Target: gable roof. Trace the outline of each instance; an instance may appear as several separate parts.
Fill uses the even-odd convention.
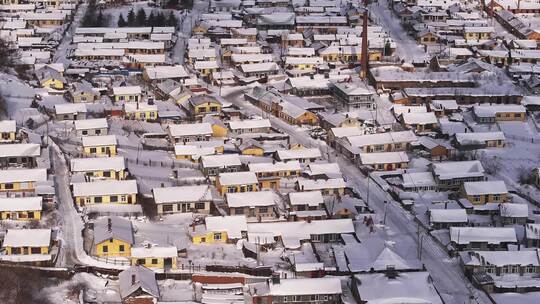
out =
[[[159,298],[159,290],[155,276],[155,273],[151,270],[145,267],[137,265],[138,266],[132,266],[123,271],[119,275],[119,286],[121,298],[124,299],[128,297],[133,294],[140,289],[144,292],[156,298]]]
[[[130,244],[134,244],[133,228],[131,221],[121,217],[115,216],[110,217],[104,217],[99,219],[94,222],[94,244],[98,244],[104,241],[111,239],[115,239],[124,241]]]

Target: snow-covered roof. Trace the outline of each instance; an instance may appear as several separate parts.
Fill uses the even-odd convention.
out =
[[[24,143],[20,144],[8,144],[0,145],[0,156],[5,158],[10,157],[37,157],[41,155],[40,144],[35,144]]]
[[[433,112],[421,113],[402,113],[402,117],[405,124],[410,124],[414,125],[418,124],[422,125],[429,124],[435,124],[439,123],[437,118]]]
[[[118,156],[114,156],[112,157],[90,158],[76,158],[70,160],[71,171],[74,172],[100,171],[105,171],[109,170],[120,171],[126,169],[124,157]]]
[[[480,105],[474,106],[473,110],[475,115],[481,117],[494,117],[498,113],[526,113],[526,108],[521,105],[514,105],[506,104],[504,105]]]
[[[231,172],[229,173],[220,173],[218,177],[219,183],[221,186],[236,185],[253,184],[257,184],[258,180],[255,173],[253,172]]]
[[[249,171],[257,173],[264,173],[282,171],[300,171],[301,169],[300,165],[298,161],[290,161],[289,162],[285,162],[263,163],[252,163],[248,165]]]
[[[175,78],[184,78],[189,76],[185,69],[182,65],[177,65],[173,66],[155,66],[153,67],[149,66],[145,67],[145,71],[147,76],[152,80],[160,79]]]
[[[270,284],[269,291],[269,295],[273,296],[318,295],[336,294],[341,295],[342,291],[340,278],[324,277],[326,278],[307,278],[287,279],[283,279],[277,284]]]
[[[386,303],[420,303],[441,304],[443,303],[437,291],[433,285],[429,272],[400,272],[396,278],[389,278],[385,273],[363,274],[354,275],[358,283],[353,288],[357,289],[361,299],[367,303],[381,304]]]
[[[527,218],[528,216],[528,205],[526,204],[512,203],[503,203],[505,204],[501,204],[499,208],[501,217],[518,218]]]
[[[145,102],[138,102],[134,103],[124,103],[123,108],[124,106],[124,111],[127,113],[145,112],[149,111],[151,112],[153,111],[154,112],[158,110],[158,108],[156,104],[152,104]]]
[[[47,173],[46,169],[37,168],[35,169],[18,169],[0,170],[0,183],[26,182],[30,181],[34,182],[47,181]]]
[[[242,232],[248,231],[246,217],[243,215],[236,215],[234,216],[216,216],[206,217],[205,220],[206,229],[209,231],[223,231],[227,232],[228,238],[237,239],[242,238]]]
[[[363,165],[388,164],[391,164],[409,162],[409,156],[404,152],[400,151],[398,152],[386,152],[364,153],[359,153],[360,160]]]
[[[223,168],[231,166],[241,166],[240,156],[237,154],[222,154],[218,155],[210,155],[202,156],[202,164],[203,168]]]
[[[468,221],[467,214],[465,209],[429,209],[430,219],[430,223],[465,223]]]
[[[113,95],[138,95],[142,94],[142,91],[140,86],[123,86],[121,87],[113,87]]]
[[[0,132],[16,132],[16,121],[14,120],[4,120],[0,121]]]
[[[406,173],[402,174],[403,183],[403,187],[407,188],[426,187],[434,187],[437,185],[431,172],[410,172]]]
[[[301,240],[307,240],[311,239],[311,235],[336,234],[347,234],[355,232],[353,223],[351,219],[332,219],[330,220],[321,220],[308,222],[304,221],[290,222],[279,222],[249,223],[248,226],[248,232],[253,233],[270,233],[275,237],[281,237],[282,240],[286,248],[299,248]]]
[[[212,135],[212,128],[210,123],[194,123],[192,124],[176,124],[167,126],[172,137],[192,136],[195,135]]]
[[[4,198],[0,198],[0,212],[9,211],[23,211],[42,210],[42,197],[38,196],[33,197],[20,197]]]
[[[496,227],[450,227],[450,237],[451,241],[457,244],[468,244],[472,242],[486,242],[489,244],[498,244],[506,242],[517,242],[516,232],[514,228]]]
[[[292,192],[288,194],[290,203],[292,205],[307,205],[315,207],[317,207],[324,203],[324,200],[321,191],[316,191],[294,192]]]
[[[463,185],[465,191],[467,195],[482,195],[493,194],[508,193],[506,185],[504,181],[477,181],[473,182],[465,182]]]
[[[124,299],[139,290],[149,294],[157,299],[160,295],[154,271],[151,270],[142,266],[136,266],[132,266],[123,271],[119,275],[119,284],[120,296]]]
[[[289,160],[309,159],[310,158],[319,158],[321,157],[321,153],[319,149],[317,148],[303,148],[299,149],[279,150],[276,152],[279,159],[284,161]]]
[[[461,253],[462,258],[464,256],[468,257],[468,258],[464,265],[493,265],[499,267],[510,265],[531,266],[540,266],[539,254],[538,249],[533,250],[509,251],[470,251]]]
[[[319,190],[328,189],[340,189],[346,187],[346,183],[343,178],[332,178],[330,179],[325,179],[313,180],[303,179],[298,181],[299,188],[303,191]]]
[[[94,244],[98,244],[104,241],[111,239],[116,239],[124,241],[130,244],[134,244],[133,229],[131,221],[122,217],[114,216],[109,217],[104,217],[100,218],[94,222]]]
[[[51,229],[8,229],[5,237],[3,243],[3,247],[49,247],[51,242]]]
[[[116,135],[104,135],[100,136],[86,136],[82,137],[82,143],[83,147],[101,146],[105,146],[116,145],[117,143]]]
[[[478,132],[456,133],[455,135],[456,141],[461,145],[476,144],[480,143],[482,144],[488,141],[494,141],[499,140],[504,141],[505,137],[504,133],[499,131],[494,132]]]
[[[454,161],[438,163],[432,163],[434,173],[440,180],[444,180],[456,178],[469,177],[480,177],[484,176],[484,169],[481,163],[477,159],[472,161]]]
[[[56,114],[69,114],[82,113],[86,113],[87,111],[86,104],[82,103],[66,103],[64,104],[57,104],[53,107],[55,107]]]
[[[406,142],[408,143],[416,141],[417,139],[416,135],[412,131],[408,130],[407,131],[391,132],[382,133],[370,134],[348,137],[347,138],[352,147],[361,147],[373,145],[379,145],[395,143],[401,143]]]
[[[530,223],[525,225],[525,232],[527,239],[540,239],[540,223],[536,223],[532,224]]]
[[[185,156],[187,155],[194,159],[198,159],[204,156],[207,156],[212,155],[216,152],[214,147],[205,147],[187,144],[186,145],[180,144],[178,144],[174,146],[174,151],[175,155],[181,156]]]
[[[248,120],[237,120],[231,121],[229,122],[229,126],[231,130],[253,129],[260,128],[270,128],[271,126],[270,121],[267,119],[252,119]]]
[[[175,258],[178,256],[177,247],[173,246],[151,246],[149,247],[135,247],[131,248],[131,256],[134,258],[166,258],[171,257]]]
[[[137,182],[134,180],[106,180],[102,181],[98,181],[81,183],[73,183],[73,194],[75,197],[84,196],[82,197],[89,196],[117,195],[136,194],[138,193],[137,186]]]
[[[212,192],[209,185],[195,185],[193,186],[183,186],[171,187],[155,188],[152,190],[154,198],[156,204],[174,203],[181,202],[204,202],[213,200]]]
[[[97,118],[93,119],[75,120],[75,129],[78,130],[100,129],[107,129],[108,127],[108,123],[106,118]]]
[[[261,191],[257,192],[251,192],[229,193],[226,194],[226,198],[228,206],[234,208],[244,207],[267,206],[271,206],[275,205],[277,198],[276,194],[272,191]]]

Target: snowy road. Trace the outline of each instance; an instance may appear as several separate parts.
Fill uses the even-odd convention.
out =
[[[394,14],[388,6],[389,4],[388,0],[381,0],[377,1],[373,1],[369,7],[372,19],[385,30],[389,33],[390,37],[396,42],[396,55],[408,62],[419,62],[427,60],[427,55],[422,47],[410,36],[406,32],[400,22],[399,17]]]
[[[178,64],[183,64],[185,59],[185,54],[187,47],[188,41],[191,36],[192,30],[195,24],[195,21],[199,20],[201,14],[207,11],[208,5],[208,1],[196,1],[194,4],[193,9],[183,16],[179,22],[180,31],[178,33],[178,38],[176,43],[172,51],[172,59],[173,63]]]
[[[67,58],[68,49],[72,41],[76,29],[79,25],[86,11],[87,4],[83,3],[83,4],[78,5],[73,20],[70,24],[68,28],[65,32],[60,43],[54,53],[52,62],[68,64],[70,62]]]
[[[385,211],[385,201],[389,202],[387,206],[386,219],[387,229],[392,232],[389,236],[391,241],[400,242],[412,242],[418,247],[422,238],[422,261],[432,276],[436,287],[447,303],[492,303],[484,293],[471,287],[469,280],[465,277],[457,259],[451,259],[426,232],[421,229],[420,238],[417,233],[419,229],[413,220],[412,215],[407,212],[382,189],[375,182],[370,182],[369,188],[370,190],[369,205],[380,217]],[[270,120],[273,127],[290,135],[296,142],[309,147],[320,147],[323,155],[327,155],[331,161],[338,163],[349,184],[366,199],[368,184],[368,179],[362,174],[358,168],[349,161],[336,153],[333,149],[318,141],[311,138],[307,132],[291,125],[265,112],[264,116]],[[234,91],[223,97],[228,101],[242,108],[252,115],[261,115],[261,110],[244,99],[241,91]],[[476,301],[469,302],[469,295],[467,291],[470,287]]]

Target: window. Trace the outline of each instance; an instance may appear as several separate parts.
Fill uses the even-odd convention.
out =
[[[217,241],[222,239],[221,233],[215,233],[214,236],[214,240]]]
[[[266,213],[268,212],[268,208],[266,207],[259,207],[259,213]]]
[[[235,213],[236,215],[240,215],[244,214],[244,208],[235,208]]]
[[[207,208],[205,208],[205,203],[195,203],[195,209],[199,210],[203,210]]]
[[[89,149],[90,153],[96,153],[97,152],[96,148],[91,148]]]
[[[15,186],[11,183],[6,183],[5,185],[5,189],[13,189],[14,187]]]
[[[171,204],[166,204],[162,206],[163,213],[164,212],[172,212],[173,210],[173,205]]]
[[[34,212],[28,212],[28,217],[29,219],[33,219],[34,217]]]
[[[154,259],[156,258],[152,259],[152,264],[155,264],[153,265],[158,264],[158,259]]]
[[[104,177],[111,177],[111,172],[109,171],[104,171],[103,174]]]
[[[494,194],[493,196],[493,200],[496,201],[500,201],[501,199],[501,195],[499,194]]]
[[[41,248],[37,247],[38,248],[34,247],[33,248],[32,247],[30,251],[31,253],[32,254],[41,254]]]
[[[87,130],[83,130],[82,133],[82,135],[88,135],[88,131]]]
[[[118,196],[111,196],[110,198],[110,202],[113,203],[118,202]]]
[[[105,245],[102,247],[103,253],[107,253],[108,251],[108,247],[109,246]]]
[[[119,252],[124,252],[125,248],[125,245],[119,245]]]
[[[137,265],[144,265],[146,261],[144,260],[146,259],[137,259],[137,262],[136,260]]]
[[[102,197],[95,197],[94,199],[94,203],[102,203]]]

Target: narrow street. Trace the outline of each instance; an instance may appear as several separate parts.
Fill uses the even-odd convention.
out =
[[[420,246],[420,238],[422,238],[422,261],[432,276],[436,287],[447,303],[469,303],[469,295],[463,291],[471,288],[477,303],[492,303],[483,292],[470,287],[470,282],[465,276],[457,259],[451,259],[446,253],[432,238],[427,232],[421,230],[422,237],[418,235],[418,228],[413,220],[413,216],[402,208],[391,196],[374,182],[370,182],[369,189],[369,206],[381,217],[386,212],[386,224],[389,231],[389,241],[401,242],[411,240],[416,246]],[[324,157],[330,156],[330,161],[337,162],[350,185],[367,200],[368,180],[355,165],[340,155],[328,146],[323,147],[320,142],[313,139],[304,131],[298,130],[298,127],[290,125],[275,116],[265,113],[264,117],[270,120],[273,127],[288,134],[295,142],[310,147],[319,147]],[[243,92],[236,91],[224,96],[225,99],[253,115],[260,115],[262,110],[247,101],[242,97]],[[385,208],[385,200],[388,204]]]

